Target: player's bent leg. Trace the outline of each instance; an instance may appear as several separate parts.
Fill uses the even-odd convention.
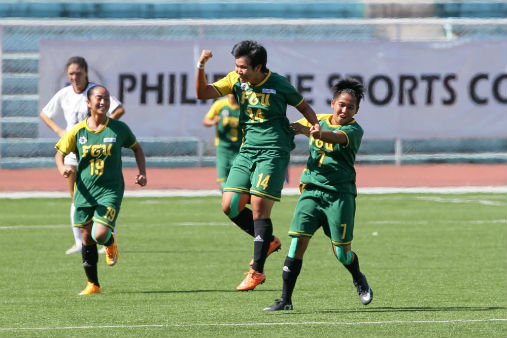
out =
[[[341,245],[334,245],[334,251],[337,258],[342,264],[346,266],[350,264],[352,259],[352,251],[348,248]]]
[[[223,197],[222,208],[225,214],[239,227],[248,234],[253,237],[254,235],[254,228],[252,211],[245,206],[249,199],[250,198],[248,194],[242,194],[235,192],[224,192]]]
[[[356,288],[358,294],[361,301],[363,305],[367,305],[372,302],[373,296],[373,292],[369,285],[365,276],[360,270],[358,257],[355,253],[350,250],[350,246],[346,246],[347,250],[347,254],[343,253],[343,247],[342,250],[342,255],[348,258],[341,258],[348,264],[346,264],[340,260],[340,251],[338,250],[342,246],[335,246],[336,251],[336,255],[343,264],[347,270],[351,273],[353,279],[353,283]],[[350,258],[348,257],[348,253],[350,253]]]
[[[105,249],[106,261],[107,265],[113,266],[117,263],[119,254],[117,247],[117,242],[115,238],[115,235],[110,228],[104,225],[94,222],[92,230],[92,237],[94,241],[100,244],[104,245]]]

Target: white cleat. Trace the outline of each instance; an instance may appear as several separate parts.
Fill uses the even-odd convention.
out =
[[[82,247],[83,246],[74,244],[72,247],[65,251],[67,252],[64,252],[68,255],[69,254],[81,253],[82,249]]]

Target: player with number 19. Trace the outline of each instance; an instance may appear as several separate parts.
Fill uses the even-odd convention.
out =
[[[83,242],[82,250],[83,266],[88,279],[87,286],[79,295],[87,295],[101,292],[100,286],[97,275],[98,252],[96,243],[104,245],[106,250],[106,261],[109,266],[116,265],[118,258],[117,245],[113,231],[119,213],[124,192],[124,183],[122,171],[121,152],[122,147],[129,148],[133,150],[139,171],[135,182],[143,187],[146,183],[145,155],[129,127],[124,123],[106,116],[110,103],[110,95],[105,87],[97,85],[88,90],[87,97],[87,102],[89,109],[89,116],[65,134],[55,146],[56,151],[55,160],[59,171],[62,176],[67,177],[75,172],[76,182],[74,193],[74,201],[76,209],[74,216],[74,226],[80,228]],[[75,153],[78,160],[77,168],[64,164],[64,157],[71,152]]]

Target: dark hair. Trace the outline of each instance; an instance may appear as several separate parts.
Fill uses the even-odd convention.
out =
[[[106,92],[110,93],[109,92],[106,87],[105,87],[101,85],[93,85],[93,86],[89,88],[86,94],[88,99],[89,100],[90,100],[92,91],[95,91],[96,88],[102,88],[107,91]]]
[[[88,66],[86,60],[82,57],[78,56],[74,56],[68,59],[66,66],[65,71],[68,71],[69,66],[73,64],[77,64],[80,68],[84,69],[85,72],[88,73]],[[86,78],[87,84],[89,81],[88,76],[87,74]]]
[[[88,72],[88,66],[86,60],[82,57],[78,56],[74,56],[68,59],[70,60],[67,61],[66,68],[65,67],[66,71],[70,65],[75,64],[79,65],[79,66],[87,72]]]
[[[106,92],[110,93],[109,92],[106,87],[105,87],[101,85],[93,85],[93,86],[89,88],[87,92],[86,91],[87,99],[90,100],[91,98],[92,92],[94,92],[96,88],[102,88],[107,91]],[[88,113],[87,115],[88,117],[91,116],[91,110],[88,106]]]
[[[244,40],[234,45],[231,53],[236,59],[242,57],[246,57],[249,61],[250,65],[254,68],[259,65],[262,65],[261,71],[267,72],[266,63],[267,65],[267,53],[265,48],[261,45],[255,41],[249,40]]]
[[[347,93],[355,97],[356,101],[356,105],[359,107],[360,102],[364,97],[364,87],[362,83],[355,79],[351,78],[347,78],[342,80],[341,80],[336,84],[332,87],[333,95],[333,100],[337,98],[341,93]]]

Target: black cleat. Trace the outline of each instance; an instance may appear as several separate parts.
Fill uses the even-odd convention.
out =
[[[367,305],[372,302],[373,296],[373,292],[369,286],[365,276],[361,274],[362,277],[357,281],[353,281],[355,287],[356,287],[360,300],[361,301],[363,305]]]
[[[269,307],[263,309],[263,311],[272,311],[289,310],[293,310],[293,307],[291,303],[285,301],[281,298],[274,303],[276,304],[274,304]]]

